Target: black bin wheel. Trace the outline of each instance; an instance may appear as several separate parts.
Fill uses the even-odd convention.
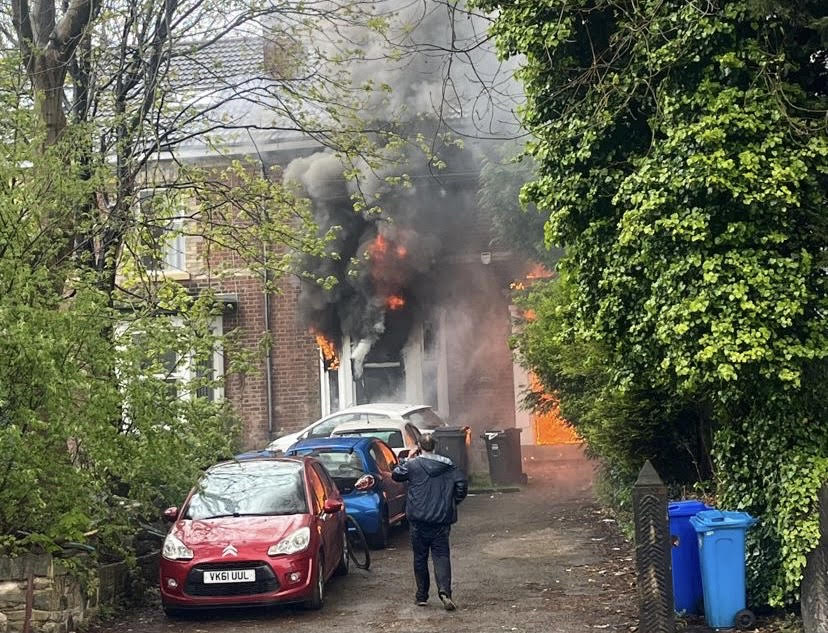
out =
[[[740,630],[746,630],[754,627],[756,623],[756,616],[750,609],[743,609],[736,613],[734,620],[735,627]]]

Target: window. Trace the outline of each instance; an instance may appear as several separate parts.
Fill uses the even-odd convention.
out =
[[[188,400],[194,397],[206,398],[211,401],[223,401],[224,393],[222,382],[224,374],[224,356],[220,341],[216,340],[213,350],[206,358],[196,359],[193,353],[183,354],[171,348],[157,357],[158,369],[150,376],[145,374],[142,378],[152,378],[166,383],[170,397]],[[128,324],[122,324],[119,328],[119,336],[127,336],[137,348],[142,346],[149,335],[144,331],[130,332]],[[213,319],[210,325],[210,334],[219,340],[223,333],[222,316]],[[183,320],[179,317],[170,317],[173,328],[183,327]],[[151,360],[146,358],[141,362],[141,368],[144,372],[149,369]],[[194,380],[199,381],[195,388],[187,388]]]
[[[326,496],[323,484],[319,475],[313,467],[310,466],[306,468],[306,474],[311,490],[311,495],[314,501],[314,513],[317,514],[323,510]]]
[[[341,424],[359,419],[359,414],[343,414],[322,422],[310,430],[308,434],[309,438],[329,437],[334,429]]]
[[[408,436],[409,440],[409,446],[416,446],[421,434],[417,428],[410,424],[406,425],[406,432]]]
[[[314,467],[324,487],[325,498],[336,496],[338,491],[336,485],[332,480],[325,468],[323,467],[318,468]]]
[[[389,470],[393,469],[393,468],[397,463],[397,459],[395,454],[386,445],[379,444],[378,447],[385,457],[386,462],[389,466]]]
[[[183,232],[183,220],[168,208],[175,203],[164,189],[147,189],[139,192],[139,217],[141,225],[145,230],[143,236],[143,245],[146,251],[141,258],[144,267],[149,271],[186,271],[186,247]]]
[[[374,460],[379,471],[383,473],[390,473],[391,469],[386,453],[382,449],[382,445],[378,443],[373,443],[370,450],[370,453]]]
[[[431,408],[427,408],[411,412],[402,417],[413,424],[419,429],[433,430],[445,426],[444,421]]]
[[[381,429],[367,428],[365,429],[349,429],[340,433],[340,435],[351,436],[374,437],[383,441],[393,448],[404,448],[402,431],[395,429]]]
[[[315,457],[323,466],[330,475],[335,477],[348,475],[349,476],[358,477],[365,473],[365,467],[362,459],[359,453],[339,450],[327,449],[310,449],[298,452],[302,455]]]
[[[189,503],[184,517],[197,520],[225,516],[264,515],[284,515],[301,514],[307,512],[307,502],[299,465],[282,462],[255,461],[227,464],[209,470],[202,479]]]

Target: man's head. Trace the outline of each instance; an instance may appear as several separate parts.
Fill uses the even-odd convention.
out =
[[[434,438],[430,435],[422,435],[418,441],[418,445],[421,451],[425,453],[431,453],[435,450],[436,446],[436,442]]]

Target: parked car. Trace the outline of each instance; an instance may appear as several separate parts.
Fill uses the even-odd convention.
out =
[[[310,456],[322,463],[339,489],[345,504],[347,513],[356,519],[363,531],[370,546],[383,549],[387,544],[390,527],[404,521],[407,485],[393,480],[390,473],[398,461],[392,450],[382,441],[373,437],[331,437],[303,440],[290,447],[287,454],[293,456]]]
[[[410,422],[419,429],[421,433],[428,433],[446,424],[432,408],[426,405],[416,405],[393,403],[377,403],[350,407],[324,417],[311,424],[300,431],[283,436],[273,441],[267,446],[267,450],[275,452],[284,452],[293,444],[300,440],[321,437],[329,437],[334,429],[343,423],[355,421],[364,421],[393,420]]]
[[[322,608],[326,580],[335,574],[346,575],[349,568],[343,499],[324,467],[316,459],[293,457],[226,462],[208,469],[180,508],[169,508],[163,515],[173,524],[164,542],[160,564],[160,585],[162,605],[169,616],[190,608],[258,605],[277,603],[302,603],[310,609]]]
[[[412,423],[401,420],[385,419],[381,420],[374,420],[347,422],[336,427],[330,436],[358,436],[378,438],[390,447],[398,459],[405,458],[417,449],[417,443],[422,434]]]

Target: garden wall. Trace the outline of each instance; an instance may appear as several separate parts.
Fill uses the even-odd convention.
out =
[[[78,573],[72,571],[65,561],[47,554],[29,554],[17,557],[0,556],[0,633],[71,633],[96,613],[100,605],[118,605],[131,595],[132,577],[126,563],[119,562],[98,566],[96,578],[83,581]],[[157,572],[157,552],[139,558],[139,569],[144,577],[153,577]],[[83,555],[70,559],[75,563],[89,563]]]

